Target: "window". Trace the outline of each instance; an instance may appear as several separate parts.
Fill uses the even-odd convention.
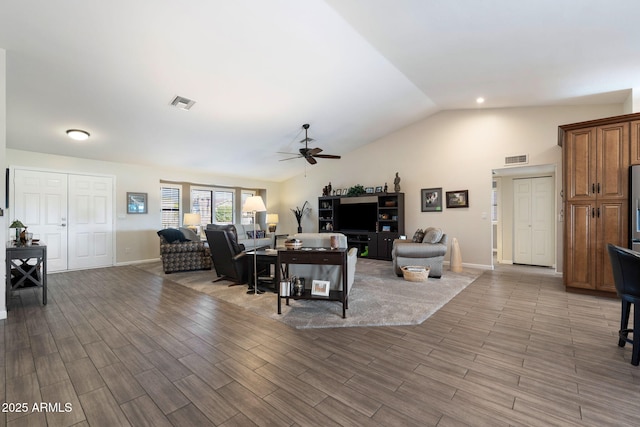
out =
[[[180,226],[181,210],[180,194],[181,190],[181,186],[167,185],[163,185],[161,188],[161,224],[162,228],[177,228]]]
[[[247,190],[243,189],[241,193],[241,206],[244,206],[245,202],[246,202],[247,198],[254,196],[255,196],[255,191]],[[241,224],[252,224],[253,220],[253,218],[252,213],[248,212],[242,212]]]
[[[234,203],[234,199],[235,189],[220,189],[192,188],[191,193],[191,212],[196,213],[200,213],[201,217],[201,225],[204,226],[211,223],[222,224],[230,224],[234,223],[235,214]]]

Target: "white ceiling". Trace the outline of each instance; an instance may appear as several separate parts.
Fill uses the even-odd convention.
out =
[[[297,152],[303,123],[310,123],[309,135],[327,154],[343,154],[441,110],[592,103],[622,103],[632,88],[640,88],[640,3],[636,0],[484,0],[189,0],[181,2],[160,0],[113,0],[104,2],[72,0],[0,1],[0,48],[7,50],[7,144],[9,148],[118,162],[177,167],[278,181],[302,172],[306,163],[301,158],[282,163],[282,152]],[[176,94],[197,101],[189,112],[167,106]],[[87,129],[92,137],[84,143],[72,142],[64,133],[69,128]],[[479,95],[487,100],[482,108],[474,103]],[[315,168],[322,168],[324,162],[345,161],[320,159]]]

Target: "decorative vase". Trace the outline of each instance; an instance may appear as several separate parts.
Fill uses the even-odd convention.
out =
[[[299,225],[297,229],[298,234],[299,233],[302,233],[302,227]]]

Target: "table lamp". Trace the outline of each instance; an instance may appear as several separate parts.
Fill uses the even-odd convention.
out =
[[[247,198],[242,208],[242,212],[252,213],[253,221],[253,229],[254,251],[253,261],[254,283],[254,294],[263,293],[258,291],[258,287],[257,278],[258,274],[257,270],[256,237],[257,232],[256,227],[256,212],[265,212],[266,208],[263,201],[261,196],[252,196]]]
[[[183,224],[186,228],[193,230],[199,236],[199,228],[201,225],[201,215],[198,213],[184,213]]]
[[[266,221],[268,225],[268,231],[272,233],[276,231],[277,225],[279,221],[279,219],[278,214],[267,214],[266,217]]]

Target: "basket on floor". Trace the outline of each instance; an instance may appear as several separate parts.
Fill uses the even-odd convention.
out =
[[[429,273],[430,269],[429,267],[419,266],[402,266],[401,269],[405,280],[415,282],[424,282],[428,280]]]

